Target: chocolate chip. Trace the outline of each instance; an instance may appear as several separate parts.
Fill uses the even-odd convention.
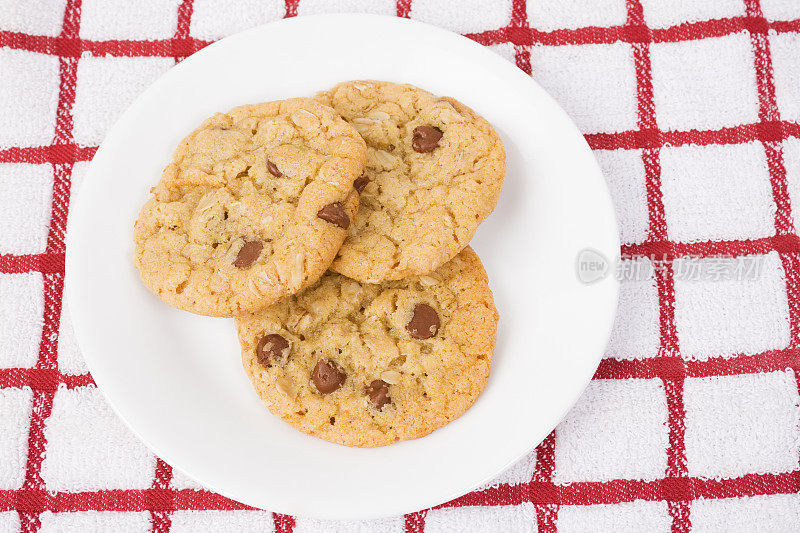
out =
[[[322,219],[335,225],[343,229],[347,229],[350,224],[350,220],[341,202],[335,202],[325,206],[317,212],[317,216]]]
[[[427,339],[436,335],[440,325],[440,320],[436,311],[431,306],[421,303],[414,306],[413,315],[406,327],[411,337],[415,339]]]
[[[270,173],[271,174],[275,177],[279,177],[283,176],[282,172],[279,170],[276,164],[269,160],[267,160],[267,168]]]
[[[359,194],[362,193],[371,180],[364,174],[358,178],[354,181],[353,186],[354,188]]]
[[[263,243],[259,240],[245,242],[239,251],[233,265],[240,269],[245,269],[250,267],[258,258],[263,248]]]
[[[260,339],[256,348],[256,354],[259,364],[266,367],[271,367],[273,363],[280,363],[285,361],[288,357],[288,353],[289,343],[285,338],[277,334],[267,334]]]
[[[412,148],[417,152],[424,153],[431,152],[439,146],[439,142],[443,135],[442,131],[437,128],[430,126],[419,126],[414,128],[412,138]]]
[[[323,394],[327,394],[339,389],[346,379],[346,374],[342,371],[332,362],[321,358],[316,365],[312,374],[312,379],[317,389]]]
[[[367,386],[365,387],[364,392],[377,410],[382,410],[383,406],[391,402],[391,399],[388,394],[389,386],[385,381],[378,379],[373,381]]]

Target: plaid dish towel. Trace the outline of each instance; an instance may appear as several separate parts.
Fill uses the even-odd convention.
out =
[[[800,532],[800,133],[800,2],[793,0],[397,0],[0,0],[0,531],[230,531],[623,532]],[[528,72],[556,98],[583,131],[604,172],[617,209],[624,259],[614,273],[621,278],[621,302],[611,341],[594,379],[566,420],[530,454],[489,485],[435,509],[368,522],[325,522],[250,509],[204,489],[149,452],[111,411],[89,375],[73,337],[68,309],[62,307],[66,219],[72,194],[110,125],[139,92],[174,64],[214,40],[246,28],[283,17],[335,11],[369,12],[417,19],[468,35]]]

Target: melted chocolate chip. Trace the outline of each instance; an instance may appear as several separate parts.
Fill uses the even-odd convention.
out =
[[[239,251],[233,265],[240,269],[245,269],[250,267],[258,258],[263,248],[263,243],[259,240],[247,241]]]
[[[271,367],[273,363],[280,363],[285,361],[288,357],[288,353],[289,343],[285,338],[277,334],[268,334],[261,338],[256,348],[256,354],[259,364],[266,367]]]
[[[416,152],[423,153],[431,152],[439,146],[439,142],[443,135],[442,131],[431,126],[417,126],[412,133],[412,147]]]
[[[430,338],[436,335],[440,326],[440,319],[436,311],[431,306],[421,303],[414,306],[413,315],[406,328],[412,338],[421,340]]]
[[[322,219],[335,225],[343,229],[347,229],[350,224],[350,220],[341,202],[335,202],[325,206],[317,212],[317,216]]]
[[[271,174],[275,177],[279,177],[283,176],[282,172],[279,170],[276,164],[269,160],[267,160],[267,168],[270,173]]]
[[[389,385],[382,380],[378,379],[373,381],[367,386],[365,387],[364,392],[377,410],[382,410],[383,406],[391,402],[388,392],[389,390]]]
[[[358,178],[354,181],[353,186],[354,188],[359,194],[362,193],[371,180],[364,174]]]
[[[346,379],[346,374],[342,371],[332,362],[321,358],[316,365],[312,374],[312,380],[320,393],[327,394],[339,389]]]

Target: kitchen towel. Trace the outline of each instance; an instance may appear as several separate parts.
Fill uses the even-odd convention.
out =
[[[800,47],[800,2],[789,0],[159,0],[0,0],[0,533],[20,531],[537,532],[800,532]],[[569,113],[594,151],[610,187],[620,225],[623,260],[612,272],[621,279],[620,307],[606,355],[588,389],[564,421],[535,450],[487,486],[433,509],[364,523],[319,521],[251,509],[207,490],[154,455],[117,419],[92,381],[73,336],[68,309],[62,305],[66,220],[72,195],[108,128],[138,93],[172,65],[220,37],[275,19],[325,12],[367,12],[417,19],[461,33],[498,53],[540,83]]]

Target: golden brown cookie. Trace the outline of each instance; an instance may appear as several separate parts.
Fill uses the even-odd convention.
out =
[[[485,386],[491,367],[498,318],[485,272],[476,254],[469,247],[431,274],[375,284],[364,284],[334,273],[327,273],[316,284],[266,309],[236,319],[245,370],[270,411],[304,432],[332,442],[354,446],[381,446],[400,440],[421,437],[457,418],[471,406]]]
[[[325,272],[342,244],[359,205],[352,184],[364,170],[365,142],[334,110],[311,99],[294,99],[238,107],[225,114],[214,115],[182,141],[141,212],[134,231],[136,265],[145,284],[165,302],[181,309],[212,316],[231,316],[260,309],[315,282]]]
[[[318,95],[318,99],[336,110],[361,133],[367,144],[367,166],[365,174],[356,184],[361,193],[361,206],[349,235],[332,266],[332,270],[363,282],[390,280],[431,272],[453,257],[468,244],[478,226],[493,210],[498,200],[505,174],[505,154],[502,142],[489,123],[467,107],[450,98],[439,98],[417,87],[377,81],[353,81],[340,84],[329,91]]]

